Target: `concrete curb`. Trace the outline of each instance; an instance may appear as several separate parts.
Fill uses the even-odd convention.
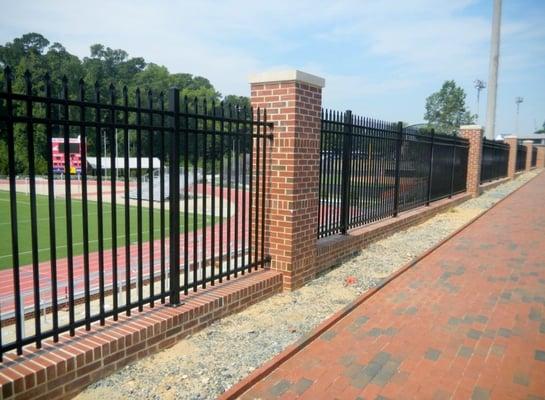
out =
[[[302,350],[327,330],[345,317],[354,309],[363,303],[395,279],[404,273],[423,259],[440,248],[447,242],[459,234],[504,201],[519,191],[543,172],[543,170],[485,211],[475,217],[449,235],[434,246],[427,250],[392,274],[383,280],[380,284],[364,293],[351,303],[329,317],[308,334],[302,337],[273,358],[262,365],[218,397],[218,400],[227,400],[236,399],[242,395],[258,382],[268,375],[282,364]]]

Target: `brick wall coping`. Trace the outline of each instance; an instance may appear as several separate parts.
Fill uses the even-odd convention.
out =
[[[429,218],[433,215],[426,215],[430,212],[438,210],[444,211],[446,205],[447,206],[451,207],[469,199],[469,196],[466,192],[456,195],[449,199],[449,198],[442,199],[431,203],[430,206],[423,206],[400,213],[397,217],[388,218],[356,228],[350,231],[345,235],[338,234],[319,239],[317,243],[317,247],[325,247],[346,240],[346,237],[351,236],[357,236],[368,235],[374,232],[379,231],[388,230],[387,228],[394,226],[401,225],[404,220],[413,219],[415,216],[422,215]],[[388,236],[394,232],[389,233],[384,236]],[[407,229],[404,227],[398,230]]]
[[[45,340],[41,349],[30,346],[25,347],[22,357],[10,352],[4,355],[4,362],[0,364],[0,399],[39,399],[50,400],[73,397],[88,385],[135,361],[158,351],[172,346],[178,341],[210,324],[215,320],[241,310],[282,290],[282,273],[267,269],[250,273],[189,295],[184,298],[185,303],[175,309],[158,303],[153,309],[147,305],[143,312],[133,311],[132,316],[120,315],[118,321],[107,320],[105,327],[94,323],[91,331],[86,331],[80,327],[73,338],[65,334],[61,335],[58,343],[53,343],[52,339]]]
[[[523,140],[523,142],[521,142],[525,145],[528,145],[533,144],[533,140]]]
[[[325,88],[325,79],[318,76],[307,73],[302,71],[296,70],[285,70],[283,71],[271,71],[252,75],[249,77],[249,81],[251,84],[258,83],[267,83],[291,81],[296,81],[304,83],[315,86],[321,88]]]
[[[463,193],[454,196],[450,199],[447,198],[434,202],[428,207],[424,206],[401,213],[398,217],[385,219],[353,230],[346,235],[335,235],[318,240],[316,245],[317,255],[317,272],[322,273],[353,257],[369,245],[379,240],[418,224],[471,198],[471,194],[467,193]]]
[[[480,125],[474,124],[470,125],[461,125],[460,128],[462,130],[473,130],[482,129],[484,128]]]

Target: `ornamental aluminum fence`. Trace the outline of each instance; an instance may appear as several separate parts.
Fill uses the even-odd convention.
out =
[[[467,163],[469,143],[466,139],[408,128],[403,128],[401,123],[391,123],[351,115],[351,111],[341,112],[322,110],[321,132],[318,229],[318,238],[346,232],[350,229],[389,217],[396,216],[399,212],[426,205],[433,201],[448,197],[466,190]]]
[[[508,173],[509,149],[509,145],[502,142],[498,142],[484,138],[483,138],[480,182],[483,183],[506,177]]]
[[[533,146],[532,149],[531,163],[531,167],[536,167],[537,163],[537,154],[538,150],[537,147]]]
[[[9,178],[0,183],[0,213],[5,231],[1,243],[2,283],[0,290],[0,355],[14,349],[21,355],[24,345],[33,344],[39,348],[46,337],[58,341],[60,333],[67,332],[73,336],[76,328],[83,326],[89,330],[94,322],[104,325],[107,318],[117,319],[121,313],[129,315],[159,301],[174,306],[181,304],[188,293],[261,268],[270,261],[264,246],[265,201],[268,142],[273,138],[265,110],[254,110],[181,97],[179,89],[169,89],[167,94],[124,89],[119,93],[112,84],[106,89],[96,84],[89,90],[82,79],[71,87],[77,91],[77,99],[70,98],[68,79],[53,82],[49,75],[34,80],[27,71],[22,80],[24,93],[14,92],[12,71],[6,67],[0,98],[0,140],[7,150]],[[103,173],[105,165],[115,166],[119,158],[123,175]],[[90,177],[87,157],[96,159],[96,177]],[[46,169],[46,178],[37,178],[38,168]],[[160,166],[153,171],[153,158],[159,158]],[[143,181],[148,183],[147,195],[143,196]],[[39,165],[40,156],[45,157],[46,165]]]
[[[517,145],[516,168],[514,169],[518,172],[523,170],[526,168],[526,164],[527,150],[526,146],[522,145],[518,144],[520,145]]]

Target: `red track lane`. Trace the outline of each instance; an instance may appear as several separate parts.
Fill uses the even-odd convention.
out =
[[[2,314],[14,311],[14,296],[13,273],[11,269],[0,271],[0,305]],[[143,242],[142,247],[142,266],[144,279],[150,275],[150,245],[153,246],[153,255],[154,273],[157,278],[161,265],[161,240],[157,239],[152,242]],[[46,304],[51,304],[52,299],[51,286],[51,261],[43,261],[39,266],[40,300]],[[34,305],[32,265],[20,266],[20,290],[25,296],[24,305],[28,307]],[[68,258],[57,259],[57,274],[58,302],[65,302],[68,298]],[[73,256],[74,291],[78,299],[82,296],[84,288],[83,255]],[[242,238],[245,233],[245,247],[248,246],[249,227],[248,226],[249,195],[246,191],[246,224],[244,234],[242,228],[242,204],[243,194],[239,190],[238,197],[239,214],[238,221],[238,250],[242,250]],[[99,251],[89,253],[90,287],[91,292],[99,290]],[[105,286],[111,287],[113,280],[113,249],[103,251]],[[126,264],[125,247],[117,247],[118,269],[118,285],[125,287]],[[227,241],[228,225],[228,218],[223,221],[223,254],[227,254],[230,246],[234,252],[235,216],[229,218],[231,227],[231,247]],[[138,244],[131,244],[130,252],[131,279],[136,279],[138,272]],[[212,252],[212,226],[206,226],[206,260],[210,259]],[[202,228],[197,230],[197,263],[202,262],[202,239],[205,233]],[[220,223],[216,222],[214,232],[215,237],[214,250],[215,258],[219,259],[219,254]],[[193,264],[194,255],[193,250],[193,231],[190,229],[188,237],[188,265]],[[169,245],[168,234],[165,234],[165,263],[167,275],[169,266]],[[184,267],[184,238],[182,229],[180,240],[180,262],[182,272]],[[231,189],[231,209],[233,213],[236,189]],[[223,192],[224,204],[227,204],[228,190],[224,188]],[[216,188],[216,205],[219,205],[220,188]],[[203,194],[203,185],[198,185],[198,193]],[[213,191],[208,186],[206,193],[209,197]],[[108,221],[105,217],[105,230],[109,230]],[[207,209],[211,208],[210,198],[207,202]],[[166,210],[166,223],[168,226],[168,210]],[[146,209],[143,208],[143,218],[146,218]],[[124,236],[117,241],[124,244]],[[159,227],[159,220],[154,223]],[[252,243],[254,238],[252,233]]]

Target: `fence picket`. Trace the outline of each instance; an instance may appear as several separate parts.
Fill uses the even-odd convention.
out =
[[[207,105],[206,100],[180,103],[179,89],[169,89],[167,110],[162,92],[157,96],[148,90],[146,104],[142,106],[139,88],[130,97],[126,86],[122,90],[122,101],[117,103],[115,85],[104,88],[95,82],[92,100],[86,100],[83,79],[75,83],[77,99],[70,98],[67,77],[56,83],[46,74],[43,94],[37,93],[27,72],[25,93],[13,93],[11,68],[4,68],[4,83],[0,91],[2,133],[6,132],[9,170],[8,200],[11,228],[10,266],[12,271],[7,291],[0,292],[0,358],[7,351],[15,350],[22,355],[24,345],[34,344],[39,347],[42,340],[52,337],[56,342],[64,331],[74,336],[76,328],[92,329],[92,323],[105,324],[108,318],[117,319],[119,313],[153,307],[156,301],[175,306],[184,302],[181,296],[242,273],[246,274],[263,267],[270,261],[265,244],[268,141],[272,139],[272,124],[267,122],[265,109],[249,110],[223,103]],[[48,167],[44,192],[37,192],[36,160],[39,139],[35,136],[43,130],[45,138],[44,155]],[[22,168],[19,161],[24,153],[31,179],[19,185]],[[21,263],[22,246],[31,247],[31,262]],[[18,196],[28,192],[30,208],[18,207]],[[118,191],[116,168],[120,157],[123,174]],[[32,223],[26,225],[18,216],[29,209]],[[122,155],[117,154],[117,129],[121,129]],[[48,238],[35,225],[46,220]],[[55,187],[56,177],[64,177],[64,191]],[[24,134],[26,146],[16,146],[16,136]],[[97,217],[89,219],[89,207],[97,207]],[[58,98],[51,95],[53,85],[62,89]],[[66,238],[67,256],[61,255],[62,242]],[[76,150],[70,149],[76,136],[81,137]],[[44,200],[44,215],[39,215],[40,197]],[[129,174],[136,167],[136,186]],[[45,244],[47,253],[42,253],[37,244]],[[39,318],[42,313],[52,313],[52,318]],[[161,159],[156,172],[154,162],[157,156]],[[79,156],[84,165],[74,164]],[[96,174],[96,180],[91,179],[92,167]],[[59,169],[59,156],[64,166]],[[109,178],[103,172],[111,170]]]

